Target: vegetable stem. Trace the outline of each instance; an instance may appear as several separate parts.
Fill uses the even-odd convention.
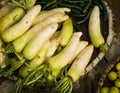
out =
[[[19,79],[10,91],[10,93],[19,93],[22,88],[22,82],[23,84],[22,79]]]
[[[23,6],[25,5],[20,3],[20,2],[13,0],[12,1],[15,5],[23,8],[23,9],[27,9],[27,7],[25,6]],[[21,0],[23,1],[25,0]]]
[[[7,77],[13,74],[14,71],[22,66],[25,61],[25,59],[23,59],[17,62],[6,72],[4,76]]]
[[[63,93],[72,93],[72,88],[73,88],[72,84],[72,80],[68,77],[65,77],[60,80],[54,85],[56,85],[54,89],[56,92]]]

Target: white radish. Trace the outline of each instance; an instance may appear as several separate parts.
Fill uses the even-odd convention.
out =
[[[50,25],[52,23],[57,22],[55,23],[61,22],[67,19],[68,19],[68,15],[63,16],[65,15],[64,14],[58,13],[59,14],[52,15],[52,16],[47,18],[47,19],[42,22],[40,22],[31,27],[27,32],[18,38],[14,41],[13,42],[14,47],[16,51],[17,52],[21,52],[25,46],[29,41],[33,36],[34,38],[34,35],[38,34],[40,30],[47,26],[48,25]],[[20,43],[22,44],[19,44]]]
[[[49,58],[54,55],[55,52],[58,47],[59,44],[61,39],[62,38],[58,37],[53,39],[50,41],[50,46],[47,53],[47,58]]]
[[[54,33],[57,29],[58,28],[58,24],[57,23],[53,23],[49,25],[45,28],[41,30],[43,31],[41,31],[31,39],[25,47],[24,51],[23,49],[23,54],[26,59],[30,60],[34,58],[37,54],[43,45],[45,41],[46,42],[49,38],[50,40],[50,38]]]
[[[28,75],[29,73],[42,64],[45,60],[46,56],[50,43],[49,39],[48,41],[45,42],[43,46],[40,50],[38,54],[37,55],[33,60],[29,61],[27,67],[26,65],[21,67],[19,70],[19,72],[20,76],[24,77]]]
[[[79,43],[79,40],[82,34],[81,32],[77,32],[73,34],[71,39],[68,44],[61,52],[54,56],[48,59],[49,66],[52,72],[53,76],[57,76],[59,71],[68,64],[69,64],[70,61],[71,63],[71,58],[72,60],[75,53]]]
[[[25,33],[31,26],[33,22],[33,21],[39,13],[41,9],[41,6],[39,5],[37,5],[35,6],[27,12],[25,16],[17,23],[4,31],[1,35],[2,39],[6,42],[10,42],[14,40]]]
[[[76,52],[73,57],[73,58],[69,64],[71,64],[73,61],[78,55],[88,44],[88,42],[86,41],[79,41],[79,44],[76,50]]]
[[[74,61],[72,65],[68,71],[67,75],[72,78],[72,81],[75,82],[78,80],[85,69],[89,62],[93,53],[94,48],[93,45],[90,45],[86,47],[78,56]]]
[[[40,13],[36,18],[33,23],[33,25],[41,21],[43,21],[47,18],[57,13],[61,13],[65,14],[65,12],[70,12],[70,9],[68,8],[56,8],[54,9],[53,9],[43,13]]]

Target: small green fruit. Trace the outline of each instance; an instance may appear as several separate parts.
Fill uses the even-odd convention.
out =
[[[109,93],[109,87],[102,87],[100,93]]]
[[[110,71],[108,74],[108,79],[112,81],[114,81],[117,77],[117,73],[114,71]]]
[[[120,70],[120,62],[118,62],[115,67],[116,67],[117,70]]]
[[[120,78],[117,78],[114,82],[115,86],[119,88],[120,88]]]
[[[118,70],[117,73],[117,77],[120,77],[120,70]]]
[[[116,87],[112,87],[109,89],[109,93],[119,93],[119,89]]]

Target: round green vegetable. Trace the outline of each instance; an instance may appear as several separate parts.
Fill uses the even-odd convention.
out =
[[[120,62],[118,62],[115,67],[116,67],[117,70],[120,70]]]
[[[119,88],[120,88],[120,78],[117,78],[114,82],[115,86]]]
[[[102,87],[100,93],[109,93],[109,87]]]
[[[109,91],[109,93],[119,93],[119,89],[116,87],[111,87]]]
[[[117,73],[114,71],[110,71],[108,74],[108,79],[112,81],[114,81],[117,77]]]

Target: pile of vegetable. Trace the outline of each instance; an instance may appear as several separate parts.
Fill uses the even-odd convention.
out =
[[[12,78],[14,75],[16,78],[16,83],[11,90],[10,93],[19,93],[23,87],[33,88],[37,85],[42,86],[40,85],[47,84],[53,85],[53,91],[64,93],[71,93],[72,91],[73,85],[81,76],[90,61],[94,51],[94,47],[98,49],[100,48],[102,52],[106,52],[107,48],[108,48],[105,44],[105,40],[101,32],[100,15],[100,8],[106,8],[100,5],[97,1],[93,0],[94,2],[93,4],[91,0],[80,1],[78,0],[74,1],[70,0],[60,0],[59,2],[56,0],[50,1],[44,0],[46,1],[26,0],[12,0],[0,1],[5,5],[1,8],[0,12],[2,12],[1,10],[7,9],[10,7],[12,8],[10,9],[0,16],[0,36],[1,40],[0,43],[2,48],[0,52],[2,56],[2,59],[0,63],[1,70],[0,71],[0,77]],[[81,24],[89,19],[88,28],[88,32],[90,41],[80,39],[85,34],[81,31],[76,31],[75,29],[76,27],[73,21],[75,21],[71,14],[77,10],[78,11],[83,12],[79,10],[79,9],[85,6],[88,1],[89,2],[83,11],[84,15],[79,15],[80,17],[84,17],[82,21],[76,22],[77,24]],[[99,6],[96,5],[92,6],[96,2]],[[66,6],[57,6],[64,4]],[[101,0],[97,0],[100,2],[103,4]],[[77,5],[80,4],[80,7],[74,5]],[[91,12],[86,12],[90,9]],[[74,3],[72,6],[71,3]]]
[[[120,57],[116,57],[118,58],[115,60],[113,60],[113,62],[109,64],[108,65],[104,71],[101,77],[99,82],[99,86],[101,86],[99,91],[101,92],[99,93],[120,93]]]

